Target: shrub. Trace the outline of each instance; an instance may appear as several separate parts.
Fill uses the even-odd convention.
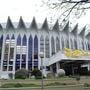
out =
[[[32,76],[35,76],[36,79],[41,79],[41,75],[42,75],[41,71],[37,69],[34,69],[31,73]]]
[[[29,75],[28,71],[24,69],[19,69],[21,70],[17,70],[15,73],[15,79],[25,79],[29,77]]]

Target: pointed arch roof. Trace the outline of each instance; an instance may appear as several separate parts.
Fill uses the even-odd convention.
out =
[[[30,29],[38,29],[35,17],[34,16],[30,26]]]
[[[6,29],[14,29],[14,26],[9,16],[8,17],[6,27]]]
[[[64,32],[69,33],[69,21],[68,21],[63,29]]]
[[[41,29],[49,30],[47,18],[45,18],[44,22]]]
[[[78,24],[76,24],[74,28],[71,32],[73,35],[77,35],[78,33]]]
[[[59,25],[58,18],[57,20],[54,26],[53,25],[53,30],[58,31],[59,31]]]
[[[82,37],[85,37],[85,34],[86,26],[84,27],[83,28],[79,35]]]
[[[20,16],[19,23],[18,22],[18,27],[16,28],[21,29],[26,29],[25,23],[24,22],[22,16]]]

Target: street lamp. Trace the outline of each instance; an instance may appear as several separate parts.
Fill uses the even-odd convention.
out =
[[[41,53],[39,54],[41,59],[41,71],[42,75],[41,73],[41,80],[42,78],[41,84],[42,90],[43,90],[43,63],[44,53],[43,52],[39,52]]]

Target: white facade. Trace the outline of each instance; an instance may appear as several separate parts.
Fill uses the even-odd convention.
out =
[[[0,46],[1,50],[0,55],[1,53],[0,64],[0,69],[1,75],[8,73],[6,74],[10,74],[9,73],[15,74],[15,71],[19,69],[24,68],[31,71],[32,70],[35,68],[36,68],[40,69],[41,63],[41,61],[39,55],[40,52],[44,52],[44,56],[43,60],[44,66],[48,66],[48,62],[50,65],[57,62],[56,61],[59,61],[60,58],[57,59],[57,56],[58,52],[63,53],[64,48],[69,48],[74,50],[78,49],[80,50],[89,51],[90,49],[90,44],[89,40],[90,36],[90,33],[87,33],[89,34],[85,36],[85,26],[79,34],[78,31],[78,23],[71,32],[69,25],[69,21],[64,27],[62,31],[61,28],[58,23],[58,19],[55,24],[55,25],[52,26],[52,30],[50,29],[46,18],[43,24],[37,24],[35,20],[35,18],[34,17],[32,21],[29,25],[29,23],[24,23],[24,22],[21,16],[19,22],[20,23],[12,23],[12,21],[11,21],[9,16],[6,24],[0,24]],[[56,62],[54,62],[50,64],[51,61],[51,58],[53,58],[52,60],[54,61]],[[56,58],[54,57],[52,57],[55,56],[56,54]],[[65,56],[64,58],[66,58]],[[61,58],[62,60],[62,57]]]

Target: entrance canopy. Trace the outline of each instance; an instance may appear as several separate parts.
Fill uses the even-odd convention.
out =
[[[90,56],[86,56],[76,57],[68,57],[64,55],[66,54],[63,54],[63,53],[59,51],[59,52],[54,55],[53,56],[49,58],[48,62],[48,66],[52,65],[53,64],[61,61],[68,62],[78,62],[76,61],[81,62],[89,62],[90,60]]]

